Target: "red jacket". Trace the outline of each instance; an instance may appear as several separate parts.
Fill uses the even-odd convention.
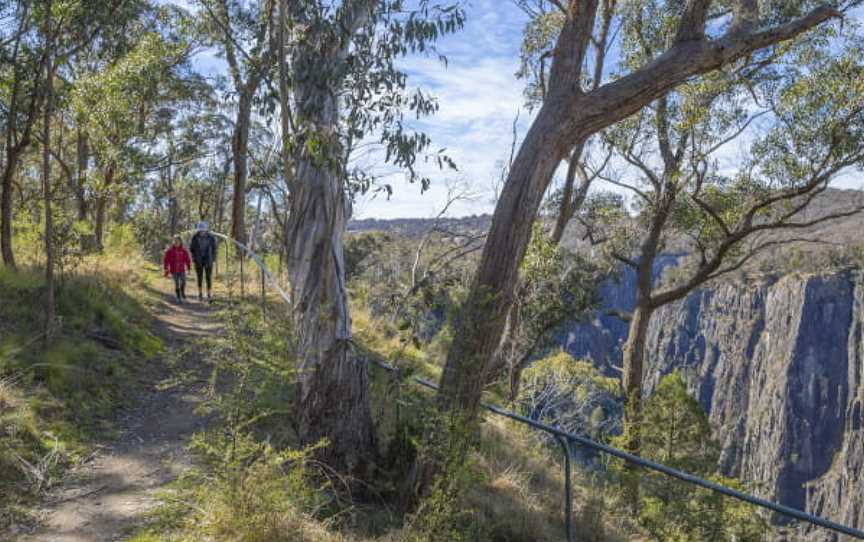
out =
[[[166,273],[182,273],[191,269],[191,261],[189,253],[184,247],[172,245],[166,252],[163,259],[163,266]]]

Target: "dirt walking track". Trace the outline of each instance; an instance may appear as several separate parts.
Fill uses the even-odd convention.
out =
[[[43,520],[37,531],[15,538],[19,542],[84,542],[125,540],[134,528],[142,523],[144,514],[156,504],[154,493],[192,465],[185,446],[190,436],[204,425],[205,420],[195,413],[195,407],[203,398],[206,388],[206,375],[202,366],[194,363],[194,355],[187,356],[198,369],[192,368],[191,377],[180,378],[170,370],[160,369],[142,377],[140,396],[134,399],[135,407],[118,415],[117,438],[102,443],[93,459],[71,473],[66,482],[50,496],[42,512]],[[179,306],[174,303],[167,283],[160,285],[160,300],[156,309],[160,333],[166,345],[166,356],[180,358],[183,350],[193,345],[196,338],[218,331],[218,323],[210,307],[196,299]]]

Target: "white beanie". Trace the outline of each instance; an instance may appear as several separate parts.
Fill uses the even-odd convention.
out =
[[[208,224],[205,220],[201,222],[197,223],[197,230],[200,231],[207,231],[208,229]]]

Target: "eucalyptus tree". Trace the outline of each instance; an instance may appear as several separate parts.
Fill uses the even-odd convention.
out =
[[[237,109],[232,138],[233,190],[231,236],[241,242],[246,241],[246,227],[245,222],[250,124],[252,119],[253,103],[262,84],[267,82],[277,55],[274,46],[275,0],[257,0],[250,2],[239,0],[198,0],[206,17],[203,29],[211,42],[218,45],[227,63],[234,94],[237,100]]]
[[[123,0],[112,5],[107,22],[103,24],[101,32],[84,42],[59,70],[65,94],[70,94],[76,82],[86,80],[129,53],[136,45],[142,27],[164,28],[164,21],[178,12],[170,6],[155,7],[146,0]],[[74,152],[63,155],[59,151],[53,154],[67,178],[68,191],[75,201],[77,220],[82,222],[87,220],[93,207],[90,172],[93,160],[87,126],[79,122],[80,118],[75,114],[73,101],[67,100],[62,106],[70,132],[74,133]]]
[[[91,151],[99,169],[99,174],[91,176],[95,202],[94,230],[97,247],[101,249],[106,219],[106,212],[111,194],[118,191],[124,181],[130,180],[140,165],[144,149],[136,145],[154,134],[148,132],[148,121],[153,121],[158,107],[180,99],[176,93],[182,86],[182,74],[188,59],[189,44],[181,39],[175,40],[151,31],[142,31],[134,48],[125,55],[106,66],[100,72],[91,74],[76,83],[71,99],[78,123],[86,128]]]
[[[37,138],[34,127],[44,108],[46,94],[46,76],[59,76],[58,98],[64,97],[77,75],[71,65],[85,52],[108,42],[123,32],[119,29],[138,17],[143,2],[115,0],[95,4],[75,1],[51,5],[55,12],[52,47],[48,48],[44,39],[45,19],[49,11],[45,2],[24,0],[11,4],[12,31],[0,39],[0,54],[3,60],[0,65],[0,98],[5,140],[5,151],[0,198],[0,245],[4,263],[14,266],[14,254],[12,248],[13,193],[15,176],[24,153]],[[52,63],[50,74],[44,70],[50,53]]]
[[[424,92],[408,90],[406,73],[395,64],[401,56],[430,48],[439,36],[460,29],[464,13],[456,6],[420,1],[344,0],[335,4],[319,0],[304,0],[282,4],[283,20],[289,24],[291,39],[286,41],[290,79],[283,84],[282,107],[290,107],[293,121],[290,145],[290,205],[287,254],[299,354],[298,427],[301,441],[308,444],[327,439],[330,445],[320,452],[332,466],[355,473],[368,473],[376,454],[376,438],[369,405],[367,365],[351,346],[351,327],[346,294],[343,237],[354,194],[369,187],[367,174],[349,168],[349,156],[356,143],[368,138],[379,139],[385,159],[425,187],[430,181],[415,170],[416,159],[427,151],[430,141],[426,135],[412,131],[404,118],[406,111],[418,116],[434,113],[437,105]],[[434,156],[443,166],[446,157]]]
[[[4,129],[4,157],[0,190],[0,251],[4,265],[15,267],[15,259],[12,242],[13,202],[14,179],[23,154],[32,142],[33,130],[42,109],[44,93],[40,91],[45,57],[41,55],[38,40],[38,21],[31,1],[17,2],[12,9],[10,18],[15,23],[8,35],[3,34],[0,50],[0,94],[2,121]]]
[[[532,226],[544,195],[561,161],[578,145],[600,131],[632,115],[695,76],[712,72],[748,57],[760,58],[770,65],[776,46],[822,26],[860,2],[760,2],[752,0],[713,1],[709,0],[659,1],[668,15],[664,18],[675,37],[668,46],[654,51],[644,63],[634,67],[622,66],[620,72],[594,89],[586,85],[586,57],[597,28],[599,0],[574,0],[554,2],[564,11],[564,19],[554,45],[544,99],[510,169],[495,210],[492,224],[470,294],[454,325],[461,331],[454,337],[442,376],[439,397],[443,409],[475,420],[483,388],[496,376],[496,356],[519,276],[519,268],[529,242]],[[619,8],[616,18],[639,16]],[[624,38],[618,35],[616,45]]]
[[[761,73],[760,66],[748,65],[691,81],[610,130],[605,136],[628,170],[604,179],[635,198],[637,217],[604,227],[603,223],[593,224],[612,256],[635,271],[635,309],[623,317],[630,323],[623,354],[624,419],[625,445],[632,452],[639,453],[643,370],[650,321],[658,308],[681,299],[705,283],[741,268],[763,251],[783,243],[808,240],[807,227],[864,211],[864,198],[824,212],[808,212],[808,208],[839,174],[864,166],[864,64],[861,60],[864,42],[842,39],[800,43],[778,59],[787,68]],[[660,284],[655,278],[657,258],[666,251],[688,255]],[[729,146],[737,144],[740,165],[732,168],[715,157]],[[644,55],[648,43],[644,38],[637,49]],[[654,33],[663,41],[662,29]],[[643,25],[641,37],[649,34]]]

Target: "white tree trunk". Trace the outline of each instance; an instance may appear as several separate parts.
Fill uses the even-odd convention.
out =
[[[350,212],[350,204],[344,188],[343,173],[329,161],[304,155],[296,161],[296,180],[291,198],[291,213],[289,218],[288,265],[299,358],[298,426],[302,443],[308,445],[326,438],[330,444],[318,456],[340,471],[363,475],[371,465],[376,454],[375,437],[368,397],[368,377],[366,362],[354,354],[351,345],[351,325],[347,304],[343,250],[343,235]],[[306,114],[315,114],[318,134],[336,134],[338,111],[335,97],[323,94],[311,85],[307,92],[299,91],[298,96],[308,104]]]

